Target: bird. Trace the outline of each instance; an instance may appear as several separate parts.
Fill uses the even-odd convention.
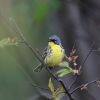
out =
[[[62,59],[63,60],[65,55],[65,51],[62,45],[61,40],[57,35],[53,35],[49,37],[48,40],[48,44],[46,48],[45,48],[42,56],[44,63],[47,67],[52,68],[59,65],[60,63],[61,61],[62,63]],[[42,66],[44,65],[40,64],[33,70],[35,71],[39,71],[44,67]]]

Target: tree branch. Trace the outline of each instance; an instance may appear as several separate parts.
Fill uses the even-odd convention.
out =
[[[76,82],[78,78],[78,75],[76,75],[75,78],[69,87],[68,90],[70,90]]]
[[[55,80],[58,81],[62,86],[63,87],[70,100],[73,100],[73,99],[70,93],[68,91],[66,88],[62,80],[59,80],[48,68],[44,63],[43,59],[40,58],[39,56],[41,56],[40,53],[38,53],[38,51],[32,48],[32,46],[27,42],[26,39],[24,38],[23,34],[17,24],[14,20],[13,18],[11,18],[12,23],[13,22],[13,24],[16,26],[16,28],[18,30],[18,33],[20,36],[24,44],[29,48],[37,59],[41,62],[41,64],[43,64],[45,66],[46,69],[49,73]],[[38,86],[33,84],[33,86],[40,88],[40,89],[44,89],[44,88],[42,88]],[[47,89],[45,89],[46,91]],[[37,52],[36,52],[37,51]],[[38,53],[38,54],[37,53]]]
[[[72,94],[78,90],[80,89],[83,90],[87,89],[88,86],[94,83],[98,83],[99,86],[100,82],[100,78],[96,79],[85,84],[83,84],[77,87],[71,92],[69,93]]]
[[[67,90],[65,85],[62,80],[57,78],[49,69],[47,66],[46,69],[49,73],[56,81],[60,83],[65,91],[64,94],[65,92],[68,96],[70,100],[74,100],[68,90]]]
[[[96,42],[93,42],[91,46],[91,48],[88,53],[82,64],[78,70],[79,70],[79,74],[83,73],[82,72],[82,68],[83,69],[85,63],[92,52],[94,46]],[[73,81],[69,87],[69,91],[72,87],[76,82],[79,76],[80,75],[76,75],[75,80]]]
[[[82,73],[82,69],[83,69],[85,63],[92,52],[94,46],[96,42],[93,42],[91,46],[91,48],[83,62],[79,69],[79,72]]]
[[[49,89],[41,87],[38,85],[32,83],[32,87],[33,86],[40,89],[44,90],[49,91]]]
[[[43,64],[42,58],[41,60],[35,49],[33,49],[31,45],[27,42],[23,35],[23,34],[17,24],[13,18],[10,18],[10,19],[15,26],[15,27],[18,31],[18,33],[23,42],[31,51],[38,60]]]

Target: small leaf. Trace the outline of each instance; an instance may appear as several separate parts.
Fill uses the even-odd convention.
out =
[[[64,61],[60,63],[59,66],[61,67],[65,67],[69,68],[69,63],[66,61]]]
[[[56,91],[56,94],[59,95],[60,93],[64,93],[65,91],[62,86],[59,86]]]
[[[55,89],[51,79],[50,77],[48,87],[50,88],[51,94],[51,99],[49,100],[60,100],[60,96],[58,96],[62,93],[64,93],[64,90],[62,86],[60,86],[56,89]]]
[[[55,99],[56,100],[60,100],[60,99],[57,95]]]
[[[54,86],[50,77],[48,86],[51,91],[52,95],[53,94],[55,93],[54,88]]]
[[[57,73],[59,77],[62,77],[68,74],[73,72],[73,70],[71,69],[61,69],[63,70],[59,70]]]

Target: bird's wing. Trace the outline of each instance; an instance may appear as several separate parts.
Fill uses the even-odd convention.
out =
[[[43,55],[42,56],[44,60],[45,58],[48,54],[49,54],[51,49],[50,48],[48,45],[43,51]]]
[[[51,48],[47,46],[43,51],[42,57],[43,59],[44,60],[46,56],[47,56],[50,49]],[[40,62],[40,64],[32,70],[35,72],[40,72],[42,70],[43,66]]]

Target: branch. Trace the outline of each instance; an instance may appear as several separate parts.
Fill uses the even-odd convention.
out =
[[[94,46],[96,42],[93,42],[91,46],[91,48],[89,52],[88,53],[88,54],[84,60],[82,64],[78,70],[79,70],[79,74],[83,73],[82,72],[82,68],[83,69],[85,63],[92,52]],[[76,75],[75,79],[69,87],[69,91],[71,89],[74,84],[75,84],[77,80],[80,75]]]
[[[49,91],[49,89],[41,87],[38,85],[32,83],[32,87],[33,86],[40,89],[44,90]]]
[[[75,78],[69,87],[68,90],[70,90],[76,82],[78,78],[78,75],[75,75]]]
[[[49,69],[47,66],[46,69],[53,78],[58,82],[59,82],[65,91],[64,94],[65,92],[68,96],[70,100],[74,100],[71,95],[66,88],[66,87],[62,80],[57,78]]]
[[[15,26],[15,27],[18,31],[18,33],[23,42],[32,52],[37,59],[43,64],[42,58],[41,60],[35,49],[33,49],[31,45],[27,42],[23,35],[23,34],[17,24],[13,18],[10,18],[10,19]]]
[[[69,93],[64,84],[62,80],[60,78],[59,81],[64,89],[66,94],[67,94],[70,100],[74,100],[72,97],[71,93]]]
[[[56,76],[50,71],[44,63],[43,59],[40,59],[41,56],[40,53],[38,53],[37,49],[36,50],[32,48],[32,46],[26,41],[26,39],[24,38],[23,33],[21,31],[16,22],[13,20],[13,18],[11,18],[11,20],[16,27],[17,30],[18,30],[18,33],[20,36],[24,44],[30,49],[34,55],[41,62],[41,64],[43,64],[45,66],[46,69],[49,72],[50,75],[52,75],[52,77],[61,84],[62,86],[63,87],[67,95],[68,95],[70,100],[73,100],[73,98],[71,96],[71,95],[66,88],[62,80],[62,81],[56,78]],[[33,86],[40,88],[40,89],[45,89],[33,84]],[[46,88],[45,90],[47,90]],[[37,52],[36,51],[37,51]],[[38,53],[38,54],[37,54]],[[40,56],[40,57],[39,56]]]
[[[75,48],[76,44],[76,40],[75,39],[72,49],[71,53],[72,52],[73,52]]]
[[[83,84],[75,88],[70,94],[72,94],[78,90],[80,89],[83,90],[87,89],[88,86],[94,83],[98,83],[98,87],[100,84],[100,78],[97,79],[92,81],[91,81],[85,84]]]
[[[91,46],[91,48],[83,62],[79,69],[80,74],[82,71],[83,66],[84,68],[85,63],[92,52],[94,46],[96,42],[93,42]]]

